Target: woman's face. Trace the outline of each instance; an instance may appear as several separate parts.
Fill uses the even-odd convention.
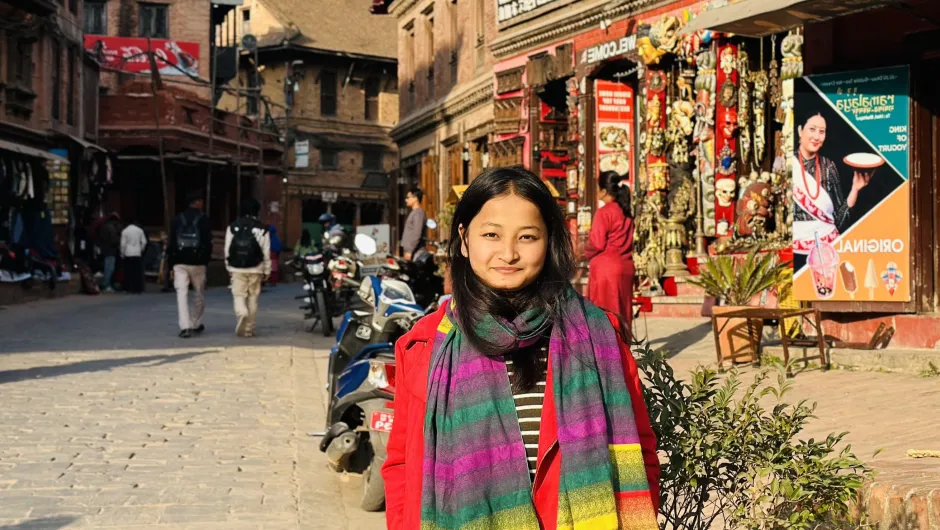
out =
[[[826,136],[826,121],[822,116],[816,115],[809,119],[806,123],[800,130],[800,146],[802,151],[806,154],[813,156],[817,154],[825,142]]]
[[[547,251],[547,227],[536,205],[514,194],[508,194],[488,201],[470,223],[469,227],[459,227],[464,240],[461,253],[469,259],[473,272],[490,288],[502,290],[519,290],[533,283],[543,269]]]

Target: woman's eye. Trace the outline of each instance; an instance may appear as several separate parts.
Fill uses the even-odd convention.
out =
[[[522,240],[533,241],[537,240],[538,239],[537,236],[533,235],[524,235],[520,237]]]
[[[486,233],[482,234],[482,237],[487,238],[495,238],[498,236],[494,233],[490,232],[491,233]]]

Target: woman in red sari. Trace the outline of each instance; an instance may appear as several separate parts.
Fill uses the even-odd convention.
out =
[[[634,274],[633,251],[634,225],[631,209],[631,192],[627,178],[612,171],[601,173],[599,199],[606,204],[596,212],[593,221],[588,244],[585,250],[585,258],[590,260],[588,298],[596,305],[620,316],[623,321],[629,324],[633,317],[632,306]]]

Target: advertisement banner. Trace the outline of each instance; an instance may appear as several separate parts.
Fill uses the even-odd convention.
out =
[[[632,87],[621,83],[597,79],[595,86],[596,102],[596,139],[598,168],[600,172],[614,171],[621,175],[629,175],[629,181],[632,188],[634,184],[634,134],[635,128],[634,91]]]
[[[793,237],[794,261],[794,295],[797,300],[809,301],[906,302],[911,300],[910,233],[909,131],[910,127],[909,70],[905,66],[807,77],[796,80],[794,106],[795,146],[793,156],[792,186],[794,214]]]
[[[96,35],[85,35],[84,46],[87,51],[98,56],[103,67],[130,73],[150,73],[150,65],[147,55],[148,43],[146,38],[113,37]],[[159,39],[150,39],[150,45],[155,56],[160,75],[199,77],[199,43]]]

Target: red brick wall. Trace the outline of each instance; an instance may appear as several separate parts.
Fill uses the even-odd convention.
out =
[[[492,69],[494,61],[488,45],[497,35],[496,4],[493,0],[456,0],[456,5],[450,0],[433,0],[429,2],[420,2],[407,12],[397,14],[399,21],[399,62],[398,71],[400,102],[400,115],[403,119],[432,101],[443,98],[463,84]],[[429,6],[433,6],[434,76],[434,87],[430,87],[427,79],[429,42],[424,33],[426,18],[423,13]],[[478,6],[483,7],[483,42],[478,44],[476,14]],[[409,52],[406,26],[413,25],[415,36],[415,46],[413,52]],[[413,79],[415,83],[415,106],[409,104],[409,84]],[[453,77],[451,61],[456,49],[457,77]],[[449,9],[456,9],[456,28],[452,23]],[[415,61],[408,60],[412,55]]]

